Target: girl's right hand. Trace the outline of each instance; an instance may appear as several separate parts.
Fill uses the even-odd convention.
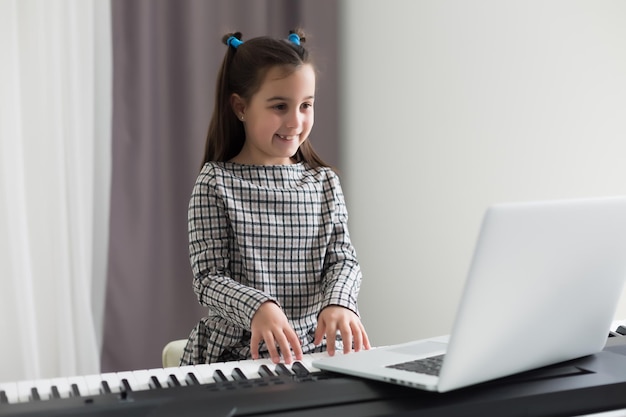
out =
[[[268,301],[261,305],[253,317],[251,323],[251,342],[250,347],[252,359],[259,359],[259,345],[261,341],[265,341],[273,363],[279,363],[281,358],[277,348],[278,347],[283,356],[285,363],[290,364],[292,361],[292,349],[296,360],[302,360],[302,350],[298,336],[290,325],[287,318],[280,307],[274,302]]]

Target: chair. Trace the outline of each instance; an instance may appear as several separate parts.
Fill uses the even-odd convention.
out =
[[[162,363],[164,368],[171,367],[175,367],[179,366],[181,358],[183,354],[184,348],[187,342],[187,339],[179,339],[168,342],[163,349],[162,354]]]

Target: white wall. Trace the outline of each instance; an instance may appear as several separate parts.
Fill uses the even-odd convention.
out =
[[[343,135],[348,140],[343,150],[343,182],[350,214],[350,229],[365,274],[359,303],[363,318],[375,346],[444,333],[449,333],[483,210],[495,202],[626,194],[626,2],[601,0],[545,0],[539,1],[467,0],[344,0],[343,9],[342,115]],[[626,318],[626,296],[624,296],[616,318]]]

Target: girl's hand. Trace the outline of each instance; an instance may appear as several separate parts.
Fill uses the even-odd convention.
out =
[[[290,364],[292,361],[291,349],[293,352],[296,360],[302,360],[302,351],[300,341],[297,335],[289,323],[287,318],[280,307],[275,302],[265,302],[259,308],[253,317],[251,323],[251,342],[250,346],[252,359],[259,359],[259,345],[261,341],[265,341],[273,363],[279,363],[281,358],[277,348],[277,344],[283,356],[285,363]]]
[[[343,353],[349,353],[353,347],[355,352],[364,349],[369,349],[371,348],[367,334],[358,316],[352,311],[344,307],[333,305],[323,309],[319,315],[318,320],[318,325],[315,333],[314,344],[319,345],[322,341],[325,334],[327,342],[327,351],[330,356],[333,356],[335,352],[335,342],[337,331],[340,333],[343,343]]]

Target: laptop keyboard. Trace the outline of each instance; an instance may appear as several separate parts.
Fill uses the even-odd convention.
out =
[[[387,366],[387,368],[390,368],[431,375],[438,376],[443,362],[444,354],[439,355],[416,360],[406,362]]]

